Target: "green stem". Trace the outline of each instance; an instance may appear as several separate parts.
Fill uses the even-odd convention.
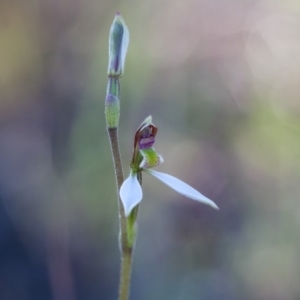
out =
[[[120,270],[119,293],[119,300],[128,300],[129,298],[130,285],[131,277],[132,261],[133,247],[128,243],[128,239],[127,220],[124,213],[124,208],[119,196],[119,191],[124,179],[123,175],[123,171],[120,152],[119,148],[118,135],[118,128],[108,128],[108,133],[111,146],[112,153],[114,166],[117,185],[118,194],[119,212],[120,232],[121,264]]]
[[[120,276],[119,291],[119,300],[125,300],[129,299],[130,285],[131,279],[132,259],[132,251],[128,251],[130,252],[124,252],[122,253],[121,264]]]
[[[124,179],[118,138],[118,129],[120,113],[120,87],[119,78],[123,75],[125,59],[129,41],[129,33],[126,25],[119,12],[117,13],[111,26],[109,37],[109,48],[108,81],[106,93],[105,106],[106,124],[108,132],[112,153],[117,186],[119,210],[120,238],[121,264],[119,290],[119,300],[128,300],[129,296],[132,262],[133,247],[135,240],[134,230],[135,228],[127,219],[124,212],[124,208],[119,195],[120,189]]]

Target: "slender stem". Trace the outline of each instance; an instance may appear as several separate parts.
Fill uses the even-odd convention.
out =
[[[130,285],[131,279],[132,259],[132,251],[127,251],[129,252],[124,252],[122,253],[121,266],[120,274],[119,293],[119,300],[125,300],[129,299]]]
[[[117,128],[108,128],[108,133],[111,146],[112,153],[114,166],[117,185],[118,194],[119,212],[120,234],[121,265],[120,271],[119,294],[119,300],[125,300],[129,299],[130,282],[131,278],[132,260],[132,255],[133,251],[132,246],[128,244],[127,220],[124,213],[124,208],[119,196],[119,191],[124,179],[123,175],[123,171],[120,152],[119,147],[118,136],[118,132]]]
[[[106,124],[108,132],[112,153],[117,186],[119,210],[120,237],[121,265],[119,289],[119,300],[128,300],[129,296],[132,262],[132,255],[135,238],[135,223],[132,227],[125,215],[124,208],[119,195],[120,189],[124,179],[118,139],[118,129],[120,113],[120,86],[119,79],[124,73],[124,63],[129,41],[129,33],[126,25],[120,13],[116,13],[115,18],[111,26],[109,37],[109,60],[107,76],[108,74],[108,83],[106,92],[105,107]]]
[[[119,215],[121,238],[120,243],[121,241],[121,248],[123,248],[127,243],[127,222],[124,211],[123,205],[120,199],[119,194],[120,188],[124,180],[123,173],[122,163],[121,158],[119,147],[118,136],[118,129],[116,128],[108,128],[108,133],[112,152],[114,167],[117,186],[118,196]]]

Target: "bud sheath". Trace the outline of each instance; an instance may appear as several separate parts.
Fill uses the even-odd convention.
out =
[[[124,20],[120,14],[121,13],[117,13],[111,27],[109,37],[109,55],[108,72],[108,76],[121,77],[124,73],[125,59],[128,47],[129,41],[129,32]]]
[[[111,94],[109,94],[106,96],[105,105],[105,110],[106,122],[107,128],[116,128],[118,127],[120,112],[120,103],[119,99],[115,96]]]

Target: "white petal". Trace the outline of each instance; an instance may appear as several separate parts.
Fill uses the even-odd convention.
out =
[[[159,172],[149,169],[144,169],[145,172],[152,175],[173,189],[177,192],[187,197],[200,202],[208,205],[216,209],[219,209],[217,205],[214,202],[203,195],[195,189],[190,186],[181,180],[175,177],[168,174]]]
[[[143,192],[142,194],[142,189],[139,183],[137,178],[137,174],[130,174],[128,178],[124,181],[120,189],[120,197],[124,207],[125,215],[127,217],[128,217],[133,208],[142,200]]]

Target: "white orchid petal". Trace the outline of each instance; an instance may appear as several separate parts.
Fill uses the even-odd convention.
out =
[[[128,178],[124,181],[120,189],[120,197],[123,204],[124,209],[125,213],[125,216],[128,217],[132,210],[137,204],[141,202],[143,196],[142,189],[139,182],[138,183],[137,174],[130,174]]]
[[[151,169],[144,169],[145,172],[152,175],[164,183],[177,192],[187,197],[200,202],[208,205],[214,208],[215,209],[219,209],[217,205],[214,202],[203,195],[195,189],[187,184],[181,180],[175,177],[168,174],[155,171]]]

